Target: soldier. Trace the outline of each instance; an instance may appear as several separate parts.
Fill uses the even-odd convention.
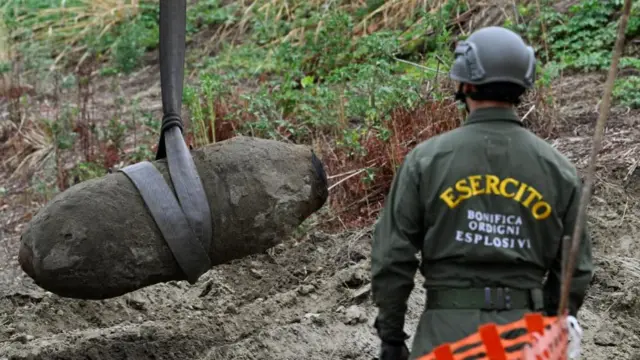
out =
[[[548,315],[555,315],[559,300],[563,235],[571,236],[577,216],[581,184],[577,170],[568,159],[543,140],[524,128],[514,109],[523,93],[535,85],[535,53],[516,33],[501,27],[487,27],[477,31],[457,46],[450,77],[460,84],[455,98],[465,102],[469,113],[464,126],[421,143],[407,155],[394,180],[375,230],[372,248],[372,289],[374,301],[379,310],[374,326],[382,342],[380,360],[416,359],[443,343],[454,342],[476,332],[480,325],[490,322],[504,324],[519,320],[528,312],[541,312]],[[581,306],[593,271],[590,238],[584,229],[571,285],[569,312],[574,317]],[[410,356],[405,342],[404,321],[408,298],[414,286],[414,275],[419,266],[425,281],[427,302],[417,328]],[[416,255],[421,252],[421,265]]]

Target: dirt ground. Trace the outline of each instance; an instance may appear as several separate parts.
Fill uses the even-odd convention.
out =
[[[212,269],[194,287],[185,282],[159,284],[111,300],[87,301],[61,298],[37,287],[19,268],[17,260],[20,233],[36,207],[24,195],[24,188],[6,181],[9,174],[0,174],[0,187],[7,189],[7,195],[0,199],[0,359],[199,359],[371,359],[377,355],[378,342],[372,327],[375,311],[368,294],[371,228],[336,234],[312,232],[297,240],[289,240],[266,253]],[[640,112],[616,107],[612,112],[598,169],[598,183],[589,211],[597,268],[587,300],[579,318],[585,332],[583,359],[640,359],[640,169]],[[586,167],[591,145],[590,139],[597,115],[597,103],[602,91],[603,75],[581,75],[563,79],[555,88],[564,127],[562,136],[549,140],[582,168]],[[124,94],[141,94],[144,108],[160,110],[159,85],[141,87],[142,80],[122,83]],[[425,301],[418,276],[407,314],[407,331],[412,334]],[[139,77],[152,76],[153,68],[138,73]]]

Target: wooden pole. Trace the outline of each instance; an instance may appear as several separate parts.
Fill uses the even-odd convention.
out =
[[[588,168],[584,183],[576,223],[570,245],[570,252],[568,256],[561,287],[561,294],[558,309],[558,316],[564,316],[567,309],[571,282],[579,245],[581,241],[581,237],[586,219],[586,213],[594,181],[597,156],[601,148],[606,122],[609,114],[613,89],[617,73],[619,61],[624,47],[625,37],[625,33],[631,8],[631,0],[625,0],[619,26],[611,64],[606,82],[602,101],[600,107],[599,117],[597,121]]]

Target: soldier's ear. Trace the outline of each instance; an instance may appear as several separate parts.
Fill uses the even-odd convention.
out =
[[[476,92],[477,89],[476,88],[473,84],[464,83],[463,86],[463,93],[468,94]]]

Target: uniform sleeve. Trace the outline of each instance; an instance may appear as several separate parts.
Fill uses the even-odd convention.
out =
[[[408,298],[414,286],[414,277],[419,264],[416,254],[420,250],[423,234],[423,211],[419,195],[419,180],[409,156],[408,156],[394,178],[391,189],[386,199],[384,208],[375,228],[372,247],[372,295],[375,304],[379,309],[375,324],[379,337],[384,341],[391,343],[404,341],[407,337],[403,330]]]
[[[570,315],[577,317],[577,313],[582,305],[593,274],[594,267],[592,259],[592,250],[591,239],[589,235],[588,225],[586,219],[582,231],[571,284],[568,306]],[[564,246],[561,245],[557,256],[549,273],[547,281],[545,285],[545,311],[551,316],[557,315],[557,310],[559,303],[561,288],[561,271]],[[563,237],[567,236],[572,237],[577,218],[581,194],[581,187],[578,180],[578,184],[574,189],[564,220],[564,228]]]

